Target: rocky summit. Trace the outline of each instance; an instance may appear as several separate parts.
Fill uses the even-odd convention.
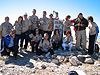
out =
[[[8,57],[4,56],[5,57],[0,57],[0,75],[68,75],[68,72],[72,71],[76,71],[77,72],[82,74],[80,75],[100,75],[100,53],[98,53],[98,59],[94,59],[93,56],[85,55],[82,53],[83,51],[82,52],[78,50],[79,51],[75,50],[77,51],[74,50],[70,52],[61,50],[56,50],[54,55],[49,55],[49,54],[45,56],[46,55],[37,56],[36,54],[29,51],[22,50],[18,55],[18,56],[16,60],[13,56]]]

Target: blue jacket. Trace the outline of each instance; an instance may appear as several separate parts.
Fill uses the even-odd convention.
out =
[[[10,35],[6,35],[4,38],[5,45],[8,47],[13,47],[14,45],[14,40]]]

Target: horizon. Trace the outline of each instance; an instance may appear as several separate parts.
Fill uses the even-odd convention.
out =
[[[71,19],[72,19],[76,18],[79,13],[83,13],[83,16],[87,19],[88,16],[92,16],[94,17],[94,21],[96,22],[100,29],[100,21],[99,21],[100,19],[98,15],[99,15],[100,10],[99,6],[100,4],[100,0],[75,0],[73,3],[73,0],[1,0],[0,3],[0,9],[3,11],[0,11],[0,24],[4,22],[4,18],[7,16],[11,17],[10,18],[10,21],[13,25],[14,23],[17,19],[19,16],[23,16],[26,12],[28,15],[29,16],[33,15],[32,14],[32,10],[35,9],[37,10],[37,13],[36,14],[39,18],[42,17],[42,11],[45,11],[46,9],[47,13],[47,18],[49,14],[52,13],[54,12],[52,11],[57,11],[59,13],[59,17],[61,20],[66,19],[64,18],[68,15],[71,15]],[[100,33],[99,36],[100,38]]]

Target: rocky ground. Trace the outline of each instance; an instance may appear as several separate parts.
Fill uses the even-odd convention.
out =
[[[15,60],[12,56],[8,57],[0,57],[0,75],[68,75],[68,72],[72,70],[74,70],[81,73],[81,75],[100,75],[100,53],[96,55],[92,56],[86,55],[86,52],[84,51],[78,51],[78,50],[70,52],[71,51],[63,51],[61,50],[55,51],[56,54],[52,56],[50,54],[49,56],[49,52],[46,56],[36,56],[35,53],[32,53],[29,51],[22,50],[18,55],[18,58],[16,59]]]

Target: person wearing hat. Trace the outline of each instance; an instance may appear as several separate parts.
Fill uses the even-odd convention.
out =
[[[31,30],[33,33],[34,29],[35,29],[39,27],[39,23],[38,16],[36,16],[36,9],[33,9],[32,13],[33,11],[33,15],[31,17],[30,15],[29,22],[30,20],[29,25],[31,26]]]
[[[9,16],[5,17],[5,22],[3,22],[0,26],[0,36],[1,42],[5,36],[9,34],[10,34],[10,33],[13,28],[12,24],[9,22],[9,17],[7,17]],[[7,52],[5,50],[1,53],[4,55],[6,55]]]
[[[64,32],[65,35],[66,31],[71,31],[71,28],[69,28],[73,25],[72,24],[70,20],[71,16],[69,15],[66,16],[66,21],[64,23],[64,30],[63,28]]]
[[[81,49],[86,49],[86,27],[88,27],[88,21],[84,18],[82,13],[78,13],[80,14],[78,16],[75,20],[74,26],[76,31],[75,30],[76,40],[76,48],[78,49],[83,48]]]
[[[49,18],[46,17],[47,13],[46,11],[43,11],[43,16],[44,17],[40,18],[40,24],[39,28],[42,35],[43,37],[44,35],[44,33],[48,33],[48,28]]]
[[[23,42],[25,38],[25,42],[24,49],[27,49],[29,38],[28,40],[29,36],[28,38],[29,32],[29,27],[30,29],[29,20],[27,17],[27,13],[25,13],[24,16],[23,24],[22,31],[22,40]]]

